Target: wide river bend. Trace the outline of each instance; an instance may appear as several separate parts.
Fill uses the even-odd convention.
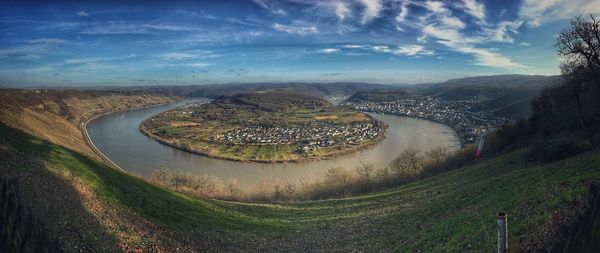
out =
[[[209,175],[219,177],[225,182],[236,179],[243,190],[251,190],[258,184],[297,184],[310,183],[322,180],[328,168],[339,166],[354,170],[362,162],[373,164],[376,169],[382,168],[386,165],[405,149],[412,148],[424,151],[443,145],[453,151],[460,148],[460,142],[455,132],[448,126],[438,123],[420,119],[390,115],[371,114],[376,118],[385,122],[389,125],[387,136],[384,140],[372,148],[352,153],[329,160],[323,160],[307,163],[279,163],[275,164],[243,162],[238,162],[211,158],[182,151],[162,144],[142,134],[138,128],[142,121],[157,113],[183,105],[185,101],[154,107],[133,110],[106,115],[93,120],[87,126],[88,134],[100,152],[101,152],[127,172],[148,176],[156,169],[163,168],[188,172],[198,175]]]

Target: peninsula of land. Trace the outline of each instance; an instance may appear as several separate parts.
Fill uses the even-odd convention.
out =
[[[265,162],[300,162],[331,158],[372,146],[385,138],[386,125],[367,114],[336,106],[323,99],[288,91],[268,91],[266,92],[244,93],[218,98],[209,103],[193,103],[158,114],[142,122],[140,129],[143,133],[163,143],[183,150],[216,158],[240,161]]]

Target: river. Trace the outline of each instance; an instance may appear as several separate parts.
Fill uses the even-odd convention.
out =
[[[219,177],[225,182],[232,180],[237,180],[242,190],[251,190],[258,184],[297,184],[310,183],[322,180],[328,168],[339,166],[354,170],[362,162],[373,164],[376,169],[382,168],[404,150],[410,147],[423,151],[443,145],[453,152],[461,147],[457,134],[449,127],[442,124],[421,119],[378,114],[370,114],[376,118],[385,122],[389,125],[387,137],[373,148],[352,153],[329,160],[324,160],[307,163],[285,163],[273,164],[229,161],[211,158],[182,151],[162,144],[142,134],[138,128],[142,121],[157,113],[180,106],[186,102],[177,103],[116,113],[100,117],[90,122],[87,126],[88,133],[98,150],[126,171],[148,177],[154,169],[165,168],[188,172],[198,175],[209,175]]]

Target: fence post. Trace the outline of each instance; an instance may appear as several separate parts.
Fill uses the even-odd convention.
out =
[[[498,231],[497,248],[497,252],[500,253],[506,253],[508,249],[508,243],[507,239],[508,235],[507,226],[507,214],[503,212],[499,212],[497,213],[498,223]]]

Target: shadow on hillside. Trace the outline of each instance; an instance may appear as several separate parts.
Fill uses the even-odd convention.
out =
[[[41,213],[62,239],[78,240],[90,249],[85,251],[114,252],[118,245],[117,238],[110,235],[102,225],[95,222],[98,218],[86,211],[82,204],[82,200],[73,187],[68,181],[51,173],[41,162],[49,162],[73,175],[75,179],[90,185],[95,194],[100,197],[102,202],[124,207],[126,213],[119,213],[118,220],[111,219],[110,214],[103,213],[105,222],[112,222],[114,226],[128,234],[122,236],[126,239],[137,236],[144,237],[138,242],[130,242],[136,245],[125,245],[152,251],[161,249],[178,248],[184,252],[211,248],[226,249],[232,246],[230,241],[222,235],[211,236],[205,233],[193,233],[183,232],[182,228],[190,228],[195,231],[201,231],[207,228],[239,228],[249,224],[241,224],[233,217],[215,216],[214,210],[203,204],[195,205],[174,193],[147,183],[142,179],[130,176],[79,153],[47,142],[0,124],[0,155],[10,157],[10,162],[1,163],[0,173],[18,177],[20,181],[25,181],[22,188],[33,193],[31,197],[33,204],[49,206],[36,209],[49,210]],[[65,221],[70,226],[74,226],[71,230],[62,228]],[[27,171],[20,170],[20,168],[34,168]],[[34,187],[42,183],[46,187]],[[70,205],[66,207],[61,206],[63,202]],[[73,225],[73,220],[79,221]],[[73,232],[72,236],[66,232]],[[27,178],[35,174],[33,178]]]
[[[51,237],[57,237],[62,247],[67,252],[73,251],[92,252],[111,252],[118,251],[117,239],[108,233],[98,221],[96,217],[84,206],[82,199],[74,185],[67,179],[52,172],[41,162],[52,152],[52,145],[47,142],[38,140],[19,131],[0,124],[0,172],[1,176],[14,177],[18,179],[20,197],[23,204],[31,209],[35,218],[47,226]]]

